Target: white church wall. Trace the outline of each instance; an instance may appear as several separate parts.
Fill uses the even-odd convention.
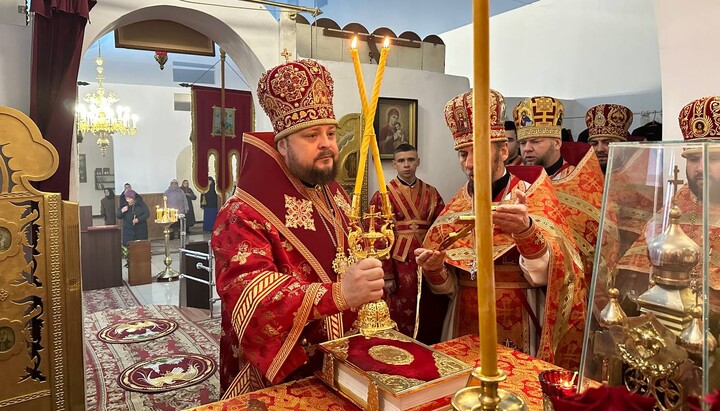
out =
[[[466,180],[460,168],[449,131],[445,123],[443,112],[445,104],[456,95],[470,88],[467,78],[417,70],[388,67],[385,71],[380,96],[387,97],[418,99],[418,148],[421,164],[418,170],[418,177],[435,186],[446,201],[452,197]],[[361,111],[358,91],[352,64],[339,62],[323,62],[331,72],[335,81],[335,111],[337,115]],[[377,65],[362,65],[366,89],[369,94],[372,89]],[[397,175],[389,160],[384,160],[382,165],[387,182]],[[374,166],[370,165],[369,188],[370,196],[378,189]]]
[[[657,32],[657,27],[668,27],[655,22],[653,0],[543,0],[490,18],[491,86],[507,96],[548,95],[563,99],[574,99],[596,96],[641,94],[661,89]],[[472,78],[472,24],[439,35],[446,44],[446,73]],[[677,10],[685,6],[684,12],[690,19],[691,13],[697,22],[697,9],[667,0]],[[684,32],[687,37],[697,35],[696,31],[686,27]]]
[[[181,151],[188,145],[191,124],[190,113],[186,111],[174,111],[173,92],[183,92],[183,88],[162,87],[142,85],[118,84],[107,83],[106,88],[113,91],[140,116],[137,135],[129,136],[114,136],[112,140],[116,187],[122,192],[122,185],[126,182],[130,182],[134,190],[140,193],[151,193],[164,192],[173,178],[178,178],[176,160]]]
[[[100,201],[104,196],[103,190],[96,190],[95,179],[95,168],[109,169],[110,174],[115,174],[114,157],[114,143],[108,147],[107,155],[103,157],[96,143],[97,137],[89,133],[84,136],[82,143],[77,145],[77,150],[78,154],[84,154],[86,163],[86,182],[79,182],[77,187],[78,191],[78,198],[81,205],[88,205],[92,206],[92,215],[99,215],[100,211]],[[122,190],[123,182],[118,181],[116,176],[114,185],[106,185],[106,187],[113,189],[117,196]]]
[[[178,88],[129,85],[108,83],[107,88],[116,92],[122,101],[141,116],[137,135],[113,137],[108,159],[113,157],[116,186],[121,192],[123,182],[131,182],[134,189],[140,193],[164,191],[172,178],[189,178],[188,138],[191,125],[190,112],[177,112],[173,110],[173,93],[178,92]],[[466,78],[398,68],[388,68],[385,73],[381,96],[418,99],[418,145],[422,163],[418,174],[420,178],[436,186],[445,200],[451,198],[465,179],[459,167],[449,132],[444,122],[443,111],[444,104],[451,98],[470,87]],[[359,98],[353,69],[350,63],[324,62],[330,70],[335,80],[335,107],[338,117],[348,113],[360,111]],[[93,212],[97,214],[102,191],[95,192],[92,173],[96,164],[93,156],[100,157],[93,136],[87,135],[80,152],[88,152],[88,184],[81,184],[81,203],[95,206]],[[366,88],[371,91],[376,65],[365,65],[363,69],[366,80]],[[383,161],[383,168],[388,180],[396,175],[389,161]],[[377,190],[374,171],[370,177],[370,192]],[[258,112],[256,118],[266,117],[263,112]],[[260,131],[270,129],[264,126]]]
[[[0,104],[15,108],[29,115],[30,103],[30,94],[32,31],[32,27],[19,26],[4,24],[0,24],[0,70]]]
[[[713,0],[691,0],[680,2],[665,0],[655,0],[657,26],[663,28],[658,33],[660,48],[660,62],[663,75],[662,81],[663,93],[663,112],[667,121],[663,124],[663,140],[681,140],[682,136],[678,124],[677,117],[682,107],[691,101],[705,96],[720,95],[720,78],[718,71],[720,56],[714,50],[714,44],[718,34],[714,23],[720,15],[720,2]]]

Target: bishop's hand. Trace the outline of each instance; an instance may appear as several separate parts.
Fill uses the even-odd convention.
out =
[[[354,308],[368,302],[375,301],[382,297],[385,283],[383,278],[384,274],[381,261],[375,258],[366,258],[356,263],[352,264],[343,276],[341,284],[342,293],[346,303],[349,307]]]
[[[493,225],[505,232],[511,234],[518,234],[527,230],[530,226],[530,219],[528,213],[528,208],[526,204],[526,194],[519,190],[514,190],[517,201],[515,204],[502,204],[496,207],[495,211],[492,211],[492,219]]]

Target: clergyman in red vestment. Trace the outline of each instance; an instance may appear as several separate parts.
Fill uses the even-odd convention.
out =
[[[315,347],[317,343],[338,338],[349,330],[357,316],[351,309],[382,297],[384,281],[381,261],[374,259],[365,259],[353,264],[347,258],[347,219],[342,209],[349,207],[346,192],[334,181],[337,167],[338,149],[335,135],[337,123],[332,104],[334,83],[326,68],[311,59],[284,63],[271,69],[260,78],[257,93],[261,105],[273,124],[275,147],[257,137],[246,135],[236,191],[219,212],[211,242],[216,261],[217,290],[222,302],[222,329],[220,361],[221,386],[227,398],[296,378],[307,376],[321,367],[322,359]]]
[[[386,283],[385,298],[389,306],[391,317],[397,324],[399,331],[426,344],[434,344],[440,341],[444,309],[447,305],[447,297],[432,295],[424,282],[419,283],[417,266],[414,256],[414,250],[420,247],[427,231],[445,206],[441,197],[436,188],[415,177],[420,161],[417,151],[412,145],[404,143],[394,150],[392,164],[398,175],[387,184],[388,193],[393,210],[395,240],[390,258],[383,262]],[[381,198],[379,192],[375,192],[369,204],[376,210],[381,210]],[[427,291],[418,306],[419,285]],[[418,310],[419,314],[418,325],[416,322]]]
[[[708,287],[710,311],[710,331],[716,335],[720,332],[720,148],[712,146],[708,148],[708,170],[704,170],[702,151],[700,147],[687,148],[681,155],[686,159],[686,183],[679,187],[671,202],[680,209],[681,215],[679,223],[686,235],[702,248],[703,244],[703,237],[707,236],[710,250],[709,255],[704,257],[709,259]],[[623,283],[631,284],[637,289],[645,291],[651,278],[651,266],[648,254],[648,243],[661,234],[666,226],[667,210],[662,208],[647,224],[642,233],[621,259],[618,265],[620,272],[616,281],[623,294],[628,290],[622,288]],[[720,141],[720,96],[709,96],[692,101],[684,106],[679,115],[679,125],[685,141]],[[703,209],[703,179],[708,186],[708,233],[703,231],[702,213]],[[697,273],[701,272],[702,268],[697,268]]]
[[[576,369],[579,365],[586,311],[587,288],[582,273],[578,251],[572,239],[571,231],[560,210],[560,205],[549,177],[541,167],[505,167],[504,162],[508,154],[503,122],[505,109],[504,98],[492,89],[490,100],[492,195],[497,207],[493,212],[493,253],[495,264],[496,300],[499,343],[521,350],[569,369]],[[416,250],[417,260],[434,293],[451,295],[451,306],[446,317],[443,336],[447,339],[470,333],[478,334],[478,304],[474,264],[475,256],[473,233],[447,246],[444,242],[449,233],[458,231],[465,225],[458,219],[464,215],[472,215],[473,158],[472,93],[466,92],[452,99],[445,107],[445,117],[452,134],[462,167],[470,180],[447,205],[427,234],[423,247]]]
[[[583,260],[583,270],[587,284],[591,281],[599,224],[604,183],[604,176],[596,155],[588,143],[561,142],[564,107],[561,101],[552,97],[540,96],[523,99],[513,110],[513,115],[525,165],[542,165],[550,177],[556,190],[556,194],[561,203],[563,214],[573,232],[573,237]]]

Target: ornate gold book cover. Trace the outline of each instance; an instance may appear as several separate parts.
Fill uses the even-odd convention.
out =
[[[365,337],[359,334],[319,344],[321,349],[327,354],[321,378],[333,387],[365,409],[381,409],[372,405],[378,396],[377,389],[397,399],[408,397],[423,391],[429,391],[422,394],[423,401],[431,401],[445,396],[459,388],[464,386],[472,367],[465,363],[425,345],[394,330],[384,330],[371,337]],[[367,381],[367,388],[351,387],[352,382],[337,370],[341,369],[347,374],[356,374]],[[385,400],[393,400],[385,396]],[[401,400],[397,404],[406,403]]]

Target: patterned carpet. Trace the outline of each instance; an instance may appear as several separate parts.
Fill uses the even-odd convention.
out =
[[[114,291],[103,290],[108,298],[103,303],[102,298],[94,296],[88,298],[86,293],[86,314],[84,322],[86,357],[86,410],[130,410],[134,411],[147,410],[180,410],[219,400],[219,383],[217,371],[205,381],[183,389],[154,394],[150,394],[127,391],[118,385],[118,378],[123,370],[138,362],[161,355],[188,354],[197,354],[209,356],[217,363],[219,357],[220,319],[204,319],[193,321],[187,314],[187,309],[174,306],[162,306],[154,305],[140,306],[122,290],[110,289]],[[97,336],[98,331],[109,325],[124,321],[149,318],[174,320],[180,326],[172,333],[164,337],[148,341],[130,344],[108,344],[99,340]],[[110,307],[114,305],[122,308],[102,310],[101,307]]]
[[[123,283],[123,286],[96,290],[83,291],[83,303],[85,316],[93,313],[111,310],[129,308],[140,306],[140,303],[130,290],[127,284]]]

